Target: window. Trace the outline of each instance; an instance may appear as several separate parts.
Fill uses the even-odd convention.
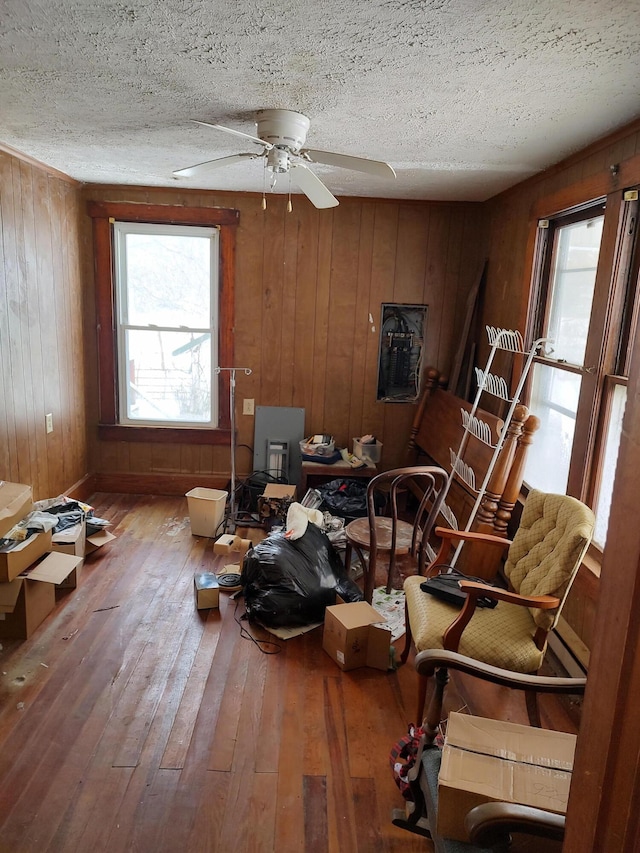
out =
[[[525,472],[526,484],[547,491],[572,494],[590,504],[596,513],[595,545],[604,547],[626,394],[626,375],[630,342],[634,339],[637,261],[634,257],[637,201],[624,201],[620,192],[604,201],[539,223],[530,329],[530,339],[550,339],[534,362],[530,373],[528,404],[533,414],[540,418],[540,427],[535,439],[535,452],[529,455]]]
[[[89,213],[93,217],[98,316],[100,436],[111,440],[156,441],[188,441],[192,443],[227,443],[229,436],[228,374],[215,372],[218,365],[233,364],[233,250],[237,212],[223,209],[174,207],[161,205],[89,203]]]
[[[173,426],[198,425],[211,427],[217,425],[217,398],[213,370],[217,362],[216,334],[217,308],[218,230],[210,228],[117,222],[114,226],[117,328],[119,423]]]

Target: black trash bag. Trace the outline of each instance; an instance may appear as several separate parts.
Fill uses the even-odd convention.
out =
[[[348,519],[353,519],[367,516],[367,482],[360,479],[335,479],[327,483],[316,486],[317,490],[323,498],[322,508],[328,510],[332,515]],[[376,514],[384,507],[384,499],[376,493]]]
[[[273,534],[249,551],[244,559],[241,580],[248,617],[267,627],[297,627],[323,621],[325,608],[336,603],[336,593],[346,602],[363,600],[362,591],[349,577],[338,555],[322,530],[310,522],[303,537],[295,540],[286,539],[282,533]]]

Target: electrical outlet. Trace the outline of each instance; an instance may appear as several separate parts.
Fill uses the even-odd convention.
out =
[[[53,432],[53,414],[48,412],[45,416],[46,429],[46,433],[48,434]]]
[[[254,415],[255,410],[254,405],[254,399],[243,399],[243,415]]]

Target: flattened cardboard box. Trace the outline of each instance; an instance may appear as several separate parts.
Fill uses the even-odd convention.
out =
[[[0,583],[10,582],[35,562],[40,557],[51,550],[51,544],[52,536],[51,531],[43,531],[32,535],[10,551],[0,553]]]
[[[386,671],[389,667],[391,632],[379,625],[387,620],[368,603],[364,601],[334,605],[326,608],[323,637],[323,648],[344,672],[363,666],[367,666]]]
[[[0,537],[4,536],[13,526],[31,512],[33,504],[32,499],[32,490],[31,486],[4,481],[0,481]]]
[[[470,841],[464,827],[464,819],[469,810],[482,803],[500,801],[522,804],[561,814],[566,812],[576,740],[575,735],[451,712],[449,716],[438,782],[438,807],[437,830],[440,835],[461,841]]]
[[[28,573],[9,582],[0,584],[0,637],[7,638],[28,639],[55,607],[55,585],[63,581],[76,567],[81,558],[63,554],[49,554]]]

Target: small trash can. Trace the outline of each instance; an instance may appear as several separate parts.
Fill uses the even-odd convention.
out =
[[[220,529],[224,518],[228,492],[220,490],[201,487],[197,487],[186,493],[192,535],[213,538],[223,531]]]

